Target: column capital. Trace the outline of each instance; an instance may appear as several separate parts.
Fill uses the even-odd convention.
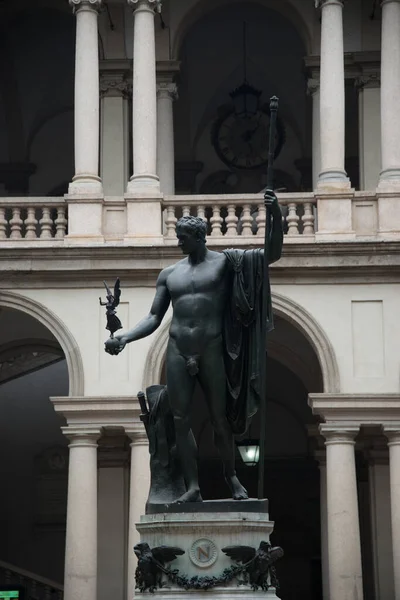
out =
[[[172,82],[162,81],[157,83],[157,97],[160,98],[176,100],[178,97],[178,89],[176,83]]]
[[[100,74],[100,93],[101,97],[118,97],[122,96],[126,97],[132,94],[132,83],[127,80],[125,74],[119,73],[106,72]]]
[[[74,14],[80,10],[91,10],[99,12],[102,7],[103,0],[69,0],[69,5],[73,8]]]
[[[69,447],[97,447],[97,441],[101,436],[102,432],[102,428],[88,425],[86,426],[67,426],[61,428],[62,432],[70,441]]]
[[[320,79],[315,77],[312,77],[307,80],[307,90],[308,94],[312,96],[320,90]]]
[[[381,5],[382,7],[387,4],[391,3],[395,3],[400,4],[400,0],[381,0]]]
[[[137,446],[148,446],[149,443],[147,435],[144,427],[139,425],[131,427],[126,427],[125,430],[126,435],[132,440],[130,444],[131,448]]]
[[[342,444],[349,444],[354,445],[356,436],[359,432],[360,428],[360,424],[356,423],[341,423],[329,422],[320,425],[320,433],[325,437],[325,445]]]
[[[134,10],[142,9],[146,10],[153,10],[158,13],[161,13],[162,9],[162,0],[127,0],[129,6]]]
[[[315,0],[315,7],[318,8],[323,8],[330,5],[338,5],[342,7],[343,9],[344,4],[344,0]]]
[[[326,450],[325,450],[319,449],[321,450],[316,450],[314,453],[315,460],[318,461],[319,465],[319,467],[326,467]]]
[[[388,446],[395,445],[400,445],[400,423],[395,422],[387,425],[383,425],[383,431],[388,440]]]
[[[381,84],[380,75],[379,71],[374,73],[370,73],[366,74],[366,73],[361,75],[355,79],[355,86],[358,90],[376,88],[380,88]]]

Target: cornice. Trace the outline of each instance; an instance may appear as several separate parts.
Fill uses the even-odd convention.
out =
[[[143,425],[140,420],[140,407],[137,398],[132,396],[127,397],[123,396],[119,397],[110,395],[105,397],[100,396],[74,397],[70,396],[62,397],[51,397],[50,399],[54,407],[55,412],[64,416],[68,425],[66,429],[67,432],[85,430],[89,427],[98,429],[109,428],[125,430],[127,428],[136,430],[139,432],[143,430]]]
[[[125,285],[136,285],[153,287],[159,271],[183,258],[177,246],[131,247],[120,245],[84,246],[42,245],[8,243],[0,244],[0,289],[37,288],[46,285],[69,288],[80,287],[83,282],[86,287],[98,287],[99,281],[117,273]],[[284,244],[282,259],[271,267],[271,283],[291,283],[293,276],[305,283],[363,283],[367,275],[370,283],[400,283],[400,242],[391,241],[369,242],[355,240],[351,242],[296,243]],[[212,245],[213,250],[221,251],[230,245],[225,244],[220,246]]]
[[[393,422],[400,421],[400,394],[310,394],[308,403],[312,410],[313,414],[318,415],[324,419],[326,423],[338,425],[342,423],[344,428],[347,423],[356,423],[359,425],[382,425],[386,427],[390,426]]]

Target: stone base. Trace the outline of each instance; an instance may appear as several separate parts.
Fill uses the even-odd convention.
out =
[[[163,546],[180,548],[184,553],[167,565],[167,569],[179,571],[179,576],[188,578],[221,577],[225,570],[239,565],[221,550],[228,546],[249,546],[258,551],[261,541],[269,543],[274,524],[269,519],[267,500],[251,500],[245,501],[234,501],[230,500],[166,506],[164,512],[142,516],[137,528],[140,534],[141,542],[146,542],[151,549]],[[205,591],[198,589],[185,590],[177,585],[176,581],[163,574],[163,587],[154,594],[135,592],[135,598],[148,598],[154,600],[176,600],[186,598],[197,600],[203,599],[207,596],[214,600],[218,598],[235,598],[245,600],[267,598],[277,598],[274,587],[267,592],[261,590],[253,591],[248,583],[240,585],[237,577],[242,580],[246,577],[244,572],[219,586]]]
[[[137,591],[135,593],[135,598],[150,598],[150,600],[183,600],[187,599],[194,600],[215,600],[219,599],[250,600],[265,600],[278,599],[275,589],[271,587],[268,592],[260,591],[250,591],[242,588],[215,588],[206,592],[202,591],[172,590],[164,589],[154,594],[141,593]]]

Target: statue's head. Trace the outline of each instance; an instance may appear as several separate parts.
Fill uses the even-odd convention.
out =
[[[207,229],[205,221],[199,217],[189,216],[185,216],[178,220],[176,227],[176,233],[178,240],[178,245],[184,254],[189,254],[197,249],[199,244],[205,245],[206,241],[206,235]]]

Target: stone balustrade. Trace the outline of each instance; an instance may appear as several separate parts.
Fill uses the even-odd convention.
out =
[[[42,198],[32,197],[12,197],[10,198],[0,198],[0,241],[9,240],[13,241],[20,240],[32,241],[35,240],[63,240],[66,234],[67,226],[66,204],[64,198],[60,197],[46,197]]]
[[[57,583],[5,562],[0,561],[0,584],[2,585],[23,587],[25,591],[25,600],[63,600],[63,587]]]
[[[175,228],[177,220],[181,217],[190,215],[197,216],[205,220],[207,224],[209,239],[209,243],[223,239],[225,244],[232,239],[236,244],[242,240],[245,244],[258,241],[262,243],[265,234],[266,214],[262,194],[245,194],[243,195],[207,195],[165,196],[163,203],[165,214],[164,222],[165,228],[164,234],[166,244],[171,240],[175,240]],[[289,193],[277,195],[281,206],[286,242],[311,242],[315,240],[316,220],[316,200],[313,193]]]

